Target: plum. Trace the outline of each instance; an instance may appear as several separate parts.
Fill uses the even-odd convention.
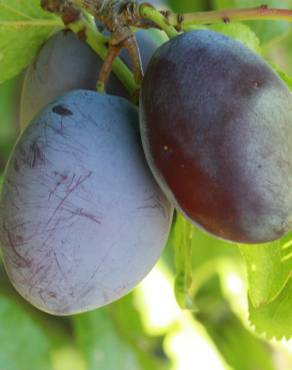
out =
[[[95,52],[91,50],[89,46],[78,40],[75,34],[70,31],[61,31],[49,39],[41,49],[35,61],[28,67],[22,89],[20,120],[20,125],[22,129],[27,125],[38,112],[53,100],[69,91],[77,89],[83,89],[96,90],[96,84],[102,61]],[[115,76],[111,75],[108,87],[108,92],[112,94],[127,97],[127,91]]]
[[[136,39],[139,47],[141,56],[141,60],[143,69],[144,71],[146,69],[151,59],[153,54],[156,50],[162,44],[166,41],[161,31],[154,29],[148,30],[150,29],[141,29],[135,32]],[[130,69],[132,64],[130,58],[126,49],[122,49],[120,57]]]
[[[126,294],[148,273],[159,257],[169,234],[173,209],[156,183],[146,163],[138,130],[138,109],[123,98],[84,90],[77,90],[68,93],[49,104],[25,129],[18,140],[7,164],[0,202],[0,238],[6,270],[12,282],[21,295],[38,308],[51,314],[66,315],[93,309],[109,303]]]
[[[99,72],[103,62],[101,58],[91,50],[89,46],[81,41],[70,31],[61,31],[49,39],[40,51],[36,59],[28,68],[23,85],[22,91],[21,104],[20,125],[22,129],[27,125],[38,112],[54,99],[69,91],[77,89],[83,89],[96,90],[96,83],[98,79]],[[151,38],[148,30],[140,30],[136,33],[137,41],[141,49],[141,56],[143,67],[146,67],[153,53],[163,41],[156,34],[157,42]],[[114,74],[112,73],[106,88],[107,93],[131,99],[126,89]],[[123,51],[121,55],[126,64],[130,67],[131,63],[126,51]]]
[[[276,240],[291,230],[292,220],[292,100],[290,91],[273,69],[260,57],[239,42],[214,32],[202,30],[182,34],[161,46],[155,53],[148,66],[142,86],[140,108],[140,122],[143,145],[150,166],[158,182],[173,204],[190,220],[215,236],[231,241],[251,244]]]

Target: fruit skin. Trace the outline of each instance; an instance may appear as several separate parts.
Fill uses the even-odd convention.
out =
[[[266,62],[239,42],[214,32],[204,30],[190,32],[179,36],[160,47],[154,55],[146,72],[141,93],[140,122],[143,145],[150,166],[158,182],[173,204],[193,222],[214,235],[227,240],[243,243],[257,243],[275,240],[291,230],[292,214],[292,100],[290,91],[274,71],[268,66]]]
[[[21,103],[20,124],[22,129],[28,124],[37,113],[53,100],[71,90],[82,89],[96,90],[96,84],[98,77],[99,71],[102,65],[102,61],[95,52],[91,50],[89,46],[82,42],[70,31],[61,31],[49,39],[40,50],[34,62],[28,67],[22,89]],[[128,97],[126,90],[115,76],[111,75],[107,90],[110,94]]]
[[[65,315],[86,311],[108,304],[129,292],[151,269],[159,257],[168,236],[173,210],[153,178],[145,160],[138,132],[135,128],[138,124],[138,113],[136,107],[121,98],[82,90],[78,90],[67,94],[48,105],[23,132],[16,145],[7,165],[0,202],[0,238],[5,266],[11,281],[22,296],[41,310],[54,314]]]
[[[154,29],[148,30],[150,29],[139,29],[135,34],[136,39],[139,47],[140,52],[143,71],[146,69],[151,59],[153,54],[160,45],[166,41],[161,31]],[[131,69],[132,64],[127,50],[123,48],[119,56],[125,63]],[[152,37],[151,35],[152,32]]]
[[[70,31],[61,31],[49,39],[40,51],[35,61],[28,67],[22,89],[20,121],[21,130],[28,124],[37,113],[53,100],[69,91],[77,89],[83,89],[96,90],[96,85],[100,69],[103,63],[102,59],[83,42],[79,41],[75,34]],[[143,67],[146,67],[153,53],[162,41],[155,42],[150,36],[148,30],[141,30],[136,33],[137,41],[141,49],[141,56]],[[112,72],[106,88],[108,94],[121,96],[130,99],[130,97],[126,89]],[[130,67],[131,63],[126,51],[123,51],[121,55],[126,64]]]

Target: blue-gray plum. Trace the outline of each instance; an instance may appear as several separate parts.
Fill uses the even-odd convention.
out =
[[[166,41],[162,32],[158,30],[154,29],[148,30],[150,29],[139,29],[135,34],[136,39],[139,47],[141,59],[143,70],[146,70],[152,56],[158,47]],[[126,49],[122,49],[120,56],[121,58],[130,69],[132,64],[128,53]]]
[[[198,30],[180,35],[160,47],[155,53],[148,66],[142,86],[140,108],[140,120],[142,139],[148,162],[157,180],[171,201],[189,220],[216,236],[231,241],[250,244],[276,240],[291,230],[292,222],[292,97],[287,87],[270,66],[260,57],[239,42],[214,32],[203,30]]]
[[[102,60],[92,51],[88,45],[83,42],[79,41],[75,34],[69,31],[61,31],[49,39],[40,50],[34,62],[28,68],[23,84],[21,100],[20,125],[22,129],[28,124],[37,113],[49,103],[53,100],[69,91],[77,89],[83,89],[96,90],[96,85],[100,68],[102,64]],[[112,74],[109,81],[108,90],[110,94],[127,97],[127,91],[115,76]]]
[[[36,59],[28,68],[23,85],[21,100],[20,125],[22,129],[27,125],[38,112],[54,99],[69,91],[77,89],[83,89],[96,90],[96,85],[98,78],[99,72],[103,62],[99,56],[91,50],[89,46],[83,42],[79,41],[77,37],[70,31],[61,31],[49,39],[41,49]],[[136,33],[137,41],[140,47],[143,67],[146,68],[151,56],[158,46],[162,41],[159,31],[156,31],[155,39],[152,38],[149,30],[141,30]],[[111,73],[106,89],[109,94],[121,96],[130,99],[130,97],[126,89],[114,74],[115,73]],[[126,51],[123,51],[121,55],[126,64],[130,67],[131,63]]]
[[[142,148],[138,128],[138,109],[123,98],[84,90],[78,90],[66,94],[49,104],[25,129],[18,140],[7,164],[0,201],[0,238],[5,266],[11,281],[22,296],[41,310],[54,314],[63,315],[86,311],[108,304],[129,292],[151,269],[159,257],[167,239],[172,218],[173,209],[156,183],[147,165]]]

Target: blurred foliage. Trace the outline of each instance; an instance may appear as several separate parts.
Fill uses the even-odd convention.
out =
[[[18,132],[18,122],[19,102],[19,98],[21,87],[22,74],[15,78],[8,81],[4,83],[0,84],[0,151],[0,172],[2,172]]]
[[[195,316],[205,327],[210,336],[226,361],[233,369],[240,370],[260,369],[271,370],[275,369],[272,358],[271,348],[268,344],[254,336],[249,330],[245,328],[243,324],[237,316],[232,310],[222,291],[219,275],[215,275],[206,282],[197,293],[196,302],[199,311]]]
[[[188,280],[192,282],[188,290],[188,299],[192,298],[195,308],[194,317],[202,323],[228,365],[237,370],[262,369],[274,369],[271,354],[271,348],[260,339],[256,338],[245,326],[244,320],[234,312],[232,305],[224,295],[222,289],[222,283],[224,274],[228,269],[227,267],[228,263],[234,265],[234,269],[237,269],[240,276],[242,273],[242,261],[237,247],[224,241],[219,241],[215,238],[200,230],[189,225],[188,228],[188,239],[192,252],[192,268]],[[181,255],[180,249],[184,248],[184,244],[179,246],[180,241],[177,235],[182,234],[186,227],[186,222],[182,216],[178,215],[171,234],[168,247],[172,247],[175,251],[175,253]],[[176,285],[177,290],[182,286]],[[177,274],[181,274],[180,269]],[[180,291],[177,295],[182,295]]]
[[[55,351],[59,351],[64,347],[69,347],[74,345],[71,339],[71,328],[60,318],[55,318],[39,311],[22,299],[14,289],[8,279],[2,267],[0,267],[0,370],[53,370],[53,356]]]
[[[102,369],[115,370],[118,362],[120,370],[158,370],[169,369],[168,362],[161,346],[162,339],[148,337],[143,328],[139,312],[135,308],[133,304],[133,295],[131,294],[122,299],[104,308],[73,317],[73,324],[78,343],[86,361],[88,370]],[[114,356],[112,356],[113,346],[115,350]],[[95,330],[98,329],[98,334]]]

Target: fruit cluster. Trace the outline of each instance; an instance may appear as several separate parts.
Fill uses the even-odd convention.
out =
[[[159,258],[168,236],[172,220],[173,206],[184,214],[190,221],[216,236],[227,240],[244,243],[257,243],[277,239],[291,229],[292,215],[292,189],[290,177],[292,169],[292,100],[290,92],[275,72],[258,56],[237,41],[210,31],[200,30],[182,34],[157,48],[144,31],[137,33],[146,72],[141,91],[139,110],[127,100],[128,94],[113,75],[109,82],[106,95],[93,92],[101,60],[71,33],[60,33],[51,38],[41,50],[36,60],[28,69],[23,88],[21,107],[21,121],[22,131],[7,165],[0,203],[1,235],[4,262],[11,280],[19,292],[34,305],[47,312],[62,315],[80,312],[105,305],[127,293],[145,276]]]

